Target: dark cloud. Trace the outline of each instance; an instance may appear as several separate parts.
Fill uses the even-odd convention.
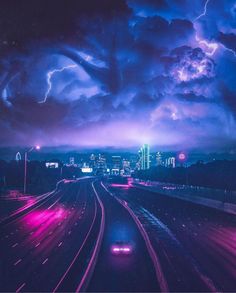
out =
[[[169,0],[154,1],[134,0],[121,1],[99,0],[78,1],[56,0],[49,1],[9,0],[0,2],[0,122],[1,144],[32,144],[37,141],[43,144],[118,145],[136,145],[146,141],[154,145],[176,146],[187,148],[200,147],[202,142],[206,140],[205,147],[217,147],[217,135],[219,139],[219,147],[232,141],[236,136],[235,120],[236,106],[235,87],[236,58],[234,53],[235,47],[235,11],[233,1],[209,1],[206,14],[202,15],[205,1]]]
[[[219,37],[218,35],[218,40],[228,48],[233,50],[236,51],[236,35],[232,33],[228,34],[227,34],[220,32]]]
[[[185,93],[177,94],[176,97],[181,100],[184,100],[189,102],[202,103],[206,103],[213,102],[206,97],[202,95],[197,95],[193,92],[188,92],[190,93]]]
[[[127,2],[130,8],[131,7],[133,9],[134,13],[141,15],[150,15],[148,16],[156,15],[159,11],[159,13],[163,12],[168,11],[169,7],[168,2],[167,4],[166,0],[158,0],[160,1],[152,0],[148,1],[142,0],[128,0]]]
[[[158,16],[154,16],[152,17],[140,17],[135,19],[132,29],[134,36],[139,40],[150,43],[156,47],[165,48],[173,48],[173,46],[179,46],[184,43],[192,36],[193,30],[193,26],[191,22],[187,20],[178,19],[174,19],[170,22],[162,17]]]

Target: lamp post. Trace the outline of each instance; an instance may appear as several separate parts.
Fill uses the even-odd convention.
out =
[[[27,176],[27,169],[28,153],[29,153],[35,149],[38,150],[40,150],[40,146],[39,145],[35,145],[37,146],[32,147],[27,151],[25,152],[24,157],[24,194],[26,194]]]

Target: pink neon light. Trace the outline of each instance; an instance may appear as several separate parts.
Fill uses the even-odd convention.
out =
[[[180,153],[179,156],[180,161],[181,160],[185,160],[186,157],[184,153]]]
[[[112,253],[116,254],[121,253],[130,253],[132,252],[132,248],[128,246],[122,246],[124,247],[118,246],[112,246],[111,249]]]
[[[131,250],[131,249],[127,247],[123,248],[116,248],[118,247],[112,249],[114,250],[112,251],[117,252],[121,251],[130,252]]]

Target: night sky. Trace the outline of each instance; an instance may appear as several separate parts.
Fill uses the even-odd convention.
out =
[[[65,145],[104,147],[102,146],[130,147],[148,143],[161,149],[236,150],[236,2],[229,0],[98,0],[0,0],[0,146],[31,145],[37,144],[54,146]]]

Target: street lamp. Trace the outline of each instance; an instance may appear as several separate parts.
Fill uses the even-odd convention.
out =
[[[32,147],[27,151],[25,152],[24,159],[24,194],[26,194],[27,176],[27,169],[28,153],[29,153],[35,149],[36,150],[40,150],[40,146],[38,145]]]

